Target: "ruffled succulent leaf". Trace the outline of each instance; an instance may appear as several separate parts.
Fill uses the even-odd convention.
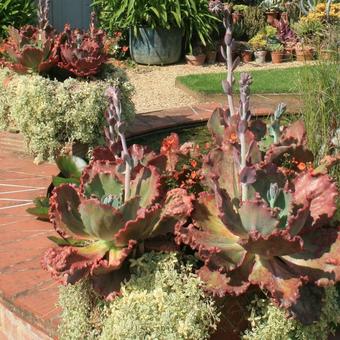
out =
[[[260,201],[244,201],[239,209],[239,215],[244,229],[246,233],[257,231],[264,236],[269,235],[278,228],[279,222],[277,218],[273,216],[273,211],[271,210],[265,205]]]
[[[294,194],[294,203],[304,205],[307,200],[310,201],[310,213],[312,220],[309,225],[309,228],[319,226],[326,225],[330,223],[337,209],[336,202],[339,194],[336,185],[328,175],[314,175],[308,172],[304,172],[294,180],[295,191]]]
[[[82,200],[78,208],[79,214],[84,227],[84,231],[90,238],[95,239],[110,241],[114,239],[116,233],[124,226],[125,222],[123,218],[122,213],[118,210],[108,205],[102,204],[94,199],[89,199],[87,200]],[[69,224],[67,228],[70,228]]]
[[[219,145],[221,144],[224,138],[224,134],[225,126],[223,119],[223,115],[224,113],[222,108],[218,108],[213,111],[213,112],[208,121],[207,126],[214,139],[216,144]]]
[[[207,156],[203,164],[203,173],[206,178],[206,184],[213,190],[215,185],[214,180],[215,176],[218,180],[218,183],[220,188],[225,190],[231,198],[232,200],[234,199],[238,200],[240,197],[241,187],[239,177],[239,167],[235,163],[233,154],[235,151],[231,144],[224,144],[220,147],[212,150]]]
[[[248,238],[240,240],[239,242],[246,251],[253,254],[257,254],[261,256],[268,257],[282,256],[296,253],[301,252],[303,248],[303,243],[301,238],[297,236],[293,237],[286,231],[278,230],[274,232],[267,236],[261,235],[258,231],[250,232]]]
[[[131,181],[130,190],[130,197],[139,196],[141,197],[140,203],[141,207],[145,208],[149,206],[154,203],[156,199],[159,195],[160,183],[160,176],[156,168],[152,166],[148,167],[144,167],[136,174],[135,178]]]
[[[280,159],[282,155],[286,154],[290,154],[296,161],[307,163],[308,162],[313,162],[314,158],[313,153],[307,149],[307,139],[304,124],[302,121],[297,121],[285,128],[280,138],[279,143],[271,145],[267,152],[265,156],[265,162],[269,163],[276,162]]]
[[[56,230],[62,237],[71,236],[77,239],[93,239],[86,231],[81,216],[79,212],[79,207],[81,203],[81,199],[78,192],[74,186],[68,184],[64,184],[54,189],[53,193],[50,199],[50,210],[49,214],[51,222],[53,223]]]
[[[279,258],[268,258],[261,256],[256,256],[255,264],[249,278],[250,283],[258,286],[263,289],[267,289],[275,299],[279,302],[282,307],[287,308],[295,304],[299,296],[299,290],[303,283],[302,278],[298,275],[290,270],[289,266]]]

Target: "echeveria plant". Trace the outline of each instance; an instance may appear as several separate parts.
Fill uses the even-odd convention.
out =
[[[117,142],[116,135],[121,140],[121,157],[113,156],[108,160],[100,159],[103,152],[97,152],[95,158],[83,172],[80,181],[80,188],[70,184],[64,184],[54,189],[51,199],[50,217],[56,230],[61,238],[51,238],[59,247],[48,250],[43,259],[43,267],[64,283],[74,283],[85,277],[89,277],[95,289],[106,297],[112,297],[120,289],[120,283],[129,275],[127,258],[140,256],[146,250],[167,250],[176,248],[171,236],[175,228],[184,224],[192,210],[192,198],[183,188],[172,189],[162,196],[161,185],[161,176],[157,168],[150,164],[144,165],[134,157],[127,148],[125,138],[125,125],[121,118],[121,108],[118,89],[112,88],[108,91],[110,106],[107,116],[109,127],[106,134],[112,146]]]

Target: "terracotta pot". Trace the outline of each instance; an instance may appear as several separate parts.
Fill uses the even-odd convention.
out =
[[[205,54],[201,54],[199,55],[186,55],[186,57],[185,57],[188,64],[194,66],[200,66],[204,64],[206,57],[206,55]]]
[[[274,23],[275,19],[279,19],[278,18],[279,13],[277,12],[271,11],[273,12],[267,12],[265,13],[267,18],[267,22],[270,26],[271,25]]]
[[[233,24],[236,24],[243,16],[243,14],[237,12],[233,12],[235,13],[232,13],[232,18]]]
[[[335,59],[336,55],[337,52],[333,50],[321,50],[319,56],[321,60],[325,60],[327,61]]]
[[[247,51],[243,51],[241,55],[242,56],[242,60],[244,63],[248,63],[252,61],[253,52],[249,50],[245,50]]]
[[[256,51],[254,52],[255,58],[255,62],[261,64],[265,63],[266,61],[266,59],[267,51]]]
[[[283,60],[286,61],[292,61],[294,57],[294,52],[295,52],[293,47],[286,47],[284,51]]]
[[[296,49],[296,60],[300,62],[303,62],[313,60],[313,58],[314,52],[312,48],[306,48],[304,49]]]
[[[212,65],[210,64],[214,64],[216,62],[217,52],[217,51],[211,51],[207,53],[206,58],[206,63]]]
[[[272,51],[271,54],[272,63],[275,64],[282,63],[283,58],[284,54],[283,52],[279,51]]]

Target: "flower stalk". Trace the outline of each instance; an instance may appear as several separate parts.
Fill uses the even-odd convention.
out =
[[[118,136],[120,140],[122,148],[121,156],[125,163],[125,169],[124,192],[124,203],[128,200],[130,196],[130,182],[131,178],[132,166],[133,162],[128,150],[126,139],[125,132],[126,125],[122,117],[122,107],[120,97],[120,91],[118,87],[109,87],[106,92],[106,94],[109,100],[109,107],[106,116],[108,124],[108,128],[105,132],[110,147],[116,143]]]
[[[246,132],[248,128],[248,121],[251,115],[250,110],[250,86],[252,82],[251,74],[246,73],[241,73],[240,86],[240,123],[238,129],[240,144],[241,151],[240,154],[241,159],[240,162],[240,174],[246,168],[247,164],[247,154],[248,152],[246,142]],[[242,201],[246,201],[248,198],[248,184],[243,182],[241,186],[242,190]]]

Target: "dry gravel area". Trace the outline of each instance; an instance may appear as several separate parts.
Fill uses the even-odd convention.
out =
[[[224,64],[219,64],[203,66],[193,66],[185,64],[178,64],[167,66],[145,66],[139,65],[131,67],[126,70],[131,82],[135,87],[136,91],[133,99],[138,113],[154,111],[170,108],[179,107],[197,104],[198,99],[189,95],[182,90],[175,87],[175,81],[177,76],[192,74],[201,74],[218,72],[222,72],[226,69]],[[281,64],[275,64],[267,63],[263,65],[252,63],[240,65],[237,70],[242,71],[247,71],[257,69],[268,69],[294,67],[300,66],[304,63],[292,62],[286,62]]]

